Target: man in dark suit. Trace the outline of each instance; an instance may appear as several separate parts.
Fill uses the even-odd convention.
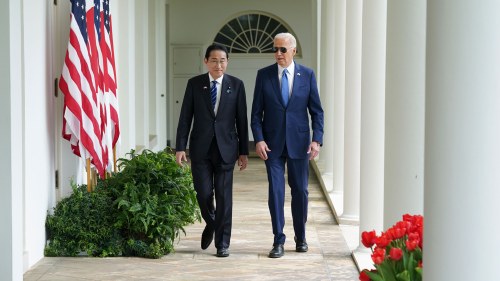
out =
[[[214,239],[218,257],[228,257],[232,222],[232,191],[234,166],[237,160],[241,171],[246,168],[248,161],[248,127],[246,97],[244,83],[239,79],[225,73],[229,59],[227,50],[223,45],[213,44],[206,49],[204,62],[209,72],[192,78],[188,81],[182,106],[177,130],[176,147],[176,161],[181,167],[186,160],[186,149],[189,137],[189,149],[194,187],[197,193],[197,200],[206,225],[202,234],[201,248],[206,249]]]
[[[308,187],[309,161],[318,155],[323,137],[324,115],[320,100],[315,76],[312,70],[294,62],[293,58],[296,53],[296,39],[289,33],[280,33],[275,36],[273,49],[277,63],[259,70],[257,74],[251,116],[251,126],[258,156],[265,161],[269,184],[269,194],[268,203],[271,216],[274,238],[273,247],[269,254],[270,258],[278,258],[284,256],[284,245],[286,237],[283,231],[284,226],[285,164],[288,170],[288,183],[291,189],[291,207],[297,252],[308,252],[305,225],[307,220],[308,202]],[[309,116],[311,117],[312,133],[312,140],[310,133],[310,123]]]

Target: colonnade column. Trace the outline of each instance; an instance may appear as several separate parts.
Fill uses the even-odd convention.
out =
[[[23,192],[24,188],[23,175],[23,161],[24,157],[23,140],[24,123],[23,119],[23,98],[24,94],[23,83],[23,21],[22,11],[23,5],[22,1],[11,0],[0,2],[0,32],[5,39],[0,41],[0,96],[0,131],[2,135],[0,139],[0,177],[2,181],[0,189],[0,228],[0,280],[9,280],[18,281],[23,280],[24,266],[23,262],[24,242],[24,233]]]
[[[363,4],[362,0],[349,0],[346,5],[346,73],[345,96],[345,141],[344,145],[345,149],[344,158],[344,193],[343,212],[340,220],[359,221],[359,216],[360,175],[360,128],[361,106],[361,72],[362,14]]]
[[[139,113],[136,110],[136,96],[134,94],[138,80],[136,77],[137,64],[136,59],[136,55],[134,46],[137,39],[135,35],[137,33],[135,9],[136,1],[132,0],[118,0],[120,5],[110,5],[111,12],[113,16],[113,33],[115,45],[115,58],[117,70],[118,91],[120,124],[120,141],[117,146],[117,157],[122,157],[129,152],[131,148],[135,149],[138,144],[136,137],[136,117]]]
[[[467,281],[474,280],[491,280],[498,276],[498,257],[500,225],[498,218],[500,211],[500,124],[500,34],[498,30],[500,23],[500,1],[457,0],[452,2],[446,1],[427,1],[427,45],[426,92],[424,210],[425,219],[424,236],[424,280],[432,281],[441,280]]]
[[[334,119],[334,112],[333,108],[334,102],[334,51],[335,42],[334,31],[334,17],[333,17],[335,5],[332,1],[321,1],[321,63],[320,92],[322,103],[324,110],[324,134],[323,145],[319,161],[323,165],[322,178],[326,188],[329,193],[333,190],[333,147],[334,141],[333,137]]]
[[[382,229],[384,202],[384,143],[385,121],[385,85],[386,41],[387,13],[387,0],[364,1],[362,22],[363,28],[362,56],[361,117],[361,128],[360,197],[360,232],[374,229],[378,231]],[[358,250],[364,251],[369,250],[362,245]]]
[[[334,97],[333,108],[334,120],[333,137],[334,141],[333,146],[333,193],[338,194],[342,193],[344,189],[344,133],[345,111],[345,74],[346,30],[346,0],[335,0],[335,9],[334,13],[335,17],[334,30],[335,37],[334,58]]]
[[[426,1],[410,1],[388,0],[387,23],[387,54],[385,148],[385,156],[384,229],[390,227],[406,213],[415,214],[423,214],[423,181],[425,102],[425,65]]]

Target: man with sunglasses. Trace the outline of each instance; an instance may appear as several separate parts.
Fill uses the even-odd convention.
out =
[[[275,36],[273,48],[276,63],[261,69],[257,73],[251,116],[251,126],[258,156],[265,161],[269,185],[269,195],[268,202],[272,223],[272,227],[274,236],[273,247],[269,254],[269,258],[279,258],[283,256],[286,237],[283,231],[285,222],[284,215],[285,180],[285,164],[287,169],[288,183],[291,189],[291,207],[295,240],[295,252],[308,252],[308,245],[306,241],[306,226],[308,207],[308,189],[309,161],[318,155],[323,137],[324,115],[313,70],[297,63],[293,59],[296,53],[296,39],[291,33],[280,33]],[[312,139],[311,132],[310,123],[312,128]]]

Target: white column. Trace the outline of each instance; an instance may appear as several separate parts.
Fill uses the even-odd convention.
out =
[[[323,167],[322,176],[323,181],[328,192],[333,191],[333,173],[334,125],[334,79],[335,75],[334,70],[334,50],[335,44],[334,27],[334,17],[330,16],[335,13],[335,7],[333,1],[321,1],[321,65],[320,94],[325,116],[324,125],[324,134],[323,145],[319,161]]]
[[[136,135],[136,97],[135,93],[136,83],[136,64],[135,53],[136,29],[135,0],[114,0],[110,6],[113,19],[113,33],[115,45],[115,60],[117,72],[117,92],[119,103],[120,131],[120,141],[117,146],[117,157],[124,157],[132,148],[135,149],[137,144]]]
[[[155,100],[156,116],[154,116],[156,123],[156,130],[158,137],[157,148],[151,148],[157,151],[167,147],[167,101],[167,83],[166,78],[168,73],[167,52],[169,46],[167,43],[167,27],[165,23],[168,22],[166,11],[166,1],[164,0],[154,2],[156,6],[155,18],[156,30],[156,37],[155,56],[157,61],[155,75],[156,73],[156,96]]]
[[[361,105],[361,60],[362,28],[362,0],[349,0],[346,6],[346,63],[345,106],[345,152],[344,157],[345,161],[344,174],[344,195],[343,212],[341,216],[342,220],[358,221],[359,217],[360,173],[360,127]]]
[[[457,1],[427,1],[427,38],[426,95],[424,209],[425,222],[424,235],[424,280],[430,281],[445,280],[461,281],[498,279],[498,272],[500,241],[499,205],[500,191],[500,65],[499,1],[455,0]]]
[[[0,2],[0,34],[4,35],[4,40],[0,40],[0,89],[0,130],[2,134],[0,141],[0,177],[2,181],[0,189],[0,228],[0,280],[10,280],[19,281],[23,279],[23,258],[24,242],[23,227],[24,223],[23,214],[23,180],[22,159],[24,159],[23,150],[23,121],[23,99],[22,74],[23,62],[22,58],[23,40],[22,2],[14,0]]]
[[[423,180],[425,101],[425,65],[426,1],[409,1],[389,0],[388,4],[386,94],[385,163],[384,220],[384,229],[388,228],[401,219],[402,215],[406,213],[415,214],[423,214]]]
[[[345,111],[345,71],[346,24],[346,0],[335,0],[335,24],[335,45],[334,49],[335,55],[334,74],[334,102],[333,106],[334,122],[334,131],[333,135],[334,141],[333,146],[333,193],[336,194],[342,193],[344,188],[344,133]]]
[[[135,108],[136,112],[135,121],[135,138],[137,142],[137,148],[149,148],[149,116],[148,112],[149,102],[149,69],[148,65],[150,53],[149,52],[149,45],[150,35],[148,31],[148,9],[147,5],[136,3],[132,7],[134,8],[135,26],[134,43],[132,46],[134,54],[135,64],[134,78],[135,80]]]
[[[363,11],[362,73],[361,100],[361,132],[360,207],[360,232],[374,230],[381,231],[383,224],[384,194],[384,145],[385,123],[385,82],[387,7],[387,0],[374,0],[364,2]],[[369,250],[361,245],[359,250]]]

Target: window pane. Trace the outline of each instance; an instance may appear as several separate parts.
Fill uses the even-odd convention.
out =
[[[251,54],[262,53],[272,53],[273,39],[277,33],[285,32],[289,32],[287,28],[278,20],[262,14],[246,14],[233,19],[224,25],[215,37],[214,42],[227,46],[230,53],[247,53]]]

